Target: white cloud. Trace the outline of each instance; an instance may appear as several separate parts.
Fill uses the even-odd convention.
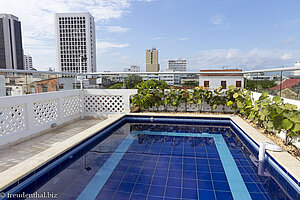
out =
[[[226,17],[224,16],[226,15],[220,14],[213,16],[210,21],[211,21],[212,24],[217,25],[222,25],[226,23],[227,21]]]
[[[224,14],[220,13],[222,14],[218,14],[211,17],[210,22],[216,27],[220,29],[220,28],[223,29],[228,29],[230,25],[230,22],[229,21]]]
[[[160,37],[156,37],[149,39],[151,40],[155,40],[153,41],[158,40],[162,40],[164,38],[162,37],[158,36]]]
[[[296,39],[295,37],[291,37],[289,38],[288,38],[280,43],[284,45],[293,43],[297,40]]]
[[[130,29],[125,27],[117,26],[107,26],[105,27],[100,27],[100,30],[104,30],[108,32],[117,33],[124,33],[129,31]]]
[[[120,57],[120,59],[125,60],[131,57],[131,55],[124,55]]]
[[[114,48],[122,48],[130,46],[130,44],[126,43],[123,44],[111,42],[105,41],[98,41],[97,43],[97,47],[101,50],[106,50]]]
[[[180,38],[175,38],[178,40],[182,41],[189,40],[189,38],[187,37],[182,37]]]
[[[287,53],[283,54],[280,58],[283,60],[289,60],[294,57],[293,56],[291,53],[290,53]]]
[[[187,59],[189,62],[189,70],[196,71],[201,69],[216,68],[216,69],[224,67],[241,68],[244,70],[249,69],[253,69],[274,68],[284,66],[292,66],[295,61],[300,59],[300,50],[293,50],[275,49],[265,50],[256,48],[248,51],[237,49],[216,49],[203,51],[199,51],[194,55]]]

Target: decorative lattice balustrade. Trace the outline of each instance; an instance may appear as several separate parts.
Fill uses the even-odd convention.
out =
[[[63,100],[63,109],[64,117],[67,117],[80,114],[81,111],[82,113],[82,106],[81,102],[82,102],[79,95],[75,96],[73,96],[65,97]]]
[[[34,124],[35,126],[42,125],[46,123],[54,121],[58,119],[58,99],[50,99],[45,101],[35,102],[33,104],[33,116]]]
[[[72,90],[30,95],[4,97],[0,97],[0,146],[17,141],[23,138],[31,137],[32,135],[37,134],[50,128],[85,116],[105,117],[109,114],[118,113],[129,112],[130,108],[129,97],[137,92],[134,90],[109,90],[94,89],[90,90]]]
[[[85,112],[93,112],[91,113],[98,112],[111,112],[109,113],[118,112],[124,112],[124,100],[122,96],[102,96],[98,95],[96,96],[92,95],[94,96],[85,96],[84,99],[85,108]]]
[[[2,136],[13,133],[15,132],[24,130],[26,128],[25,119],[25,104],[18,104],[20,105],[16,105],[7,107],[0,107],[0,136]]]

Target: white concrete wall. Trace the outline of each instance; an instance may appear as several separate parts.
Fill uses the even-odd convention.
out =
[[[242,81],[242,89],[244,85],[244,80],[243,76],[199,76],[199,86],[204,86],[204,81],[209,81],[209,87],[210,89],[214,89],[220,87],[221,85],[221,81],[226,81],[226,84],[227,90],[229,86],[232,85],[236,86],[236,81]]]
[[[6,85],[5,80],[5,76],[1,75],[0,76],[0,98],[2,96],[6,96],[6,86],[5,88]]]

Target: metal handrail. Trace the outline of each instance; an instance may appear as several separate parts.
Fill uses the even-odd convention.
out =
[[[160,72],[100,72],[86,73],[82,73],[83,75],[119,75],[140,74],[150,75],[169,74],[193,74],[197,75],[204,74],[233,74],[231,73],[240,74],[259,73],[264,72],[268,72],[293,71],[300,70],[300,67],[283,67],[281,68],[265,69],[259,70],[239,71],[223,71],[203,72],[199,72],[201,71],[195,72],[188,72],[190,71],[182,72],[166,72],[168,71]],[[34,74],[35,73],[52,74],[73,75],[80,75],[81,73],[63,72],[51,71],[44,71],[26,70],[22,70],[4,69],[0,69],[0,73],[26,73],[26,74],[30,73]]]

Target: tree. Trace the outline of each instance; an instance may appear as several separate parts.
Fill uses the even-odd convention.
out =
[[[183,85],[188,86],[199,86],[199,82],[194,80],[188,80],[190,81],[185,81]]]
[[[109,89],[122,89],[123,88],[123,84],[119,83],[115,84],[109,87]]]
[[[272,87],[276,86],[276,84],[274,80],[246,80],[246,89],[248,89],[252,91],[256,90],[254,89],[260,90],[264,89],[268,89]]]
[[[141,76],[133,74],[133,75],[128,76],[125,80],[124,82],[126,90],[127,89],[132,89],[138,84],[142,82],[143,82],[143,80]]]

